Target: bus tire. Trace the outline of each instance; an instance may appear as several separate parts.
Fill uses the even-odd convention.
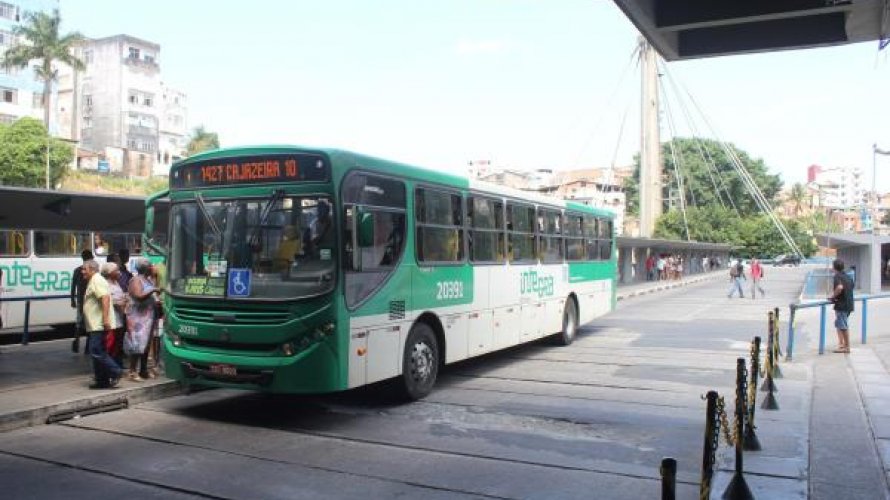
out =
[[[431,327],[424,323],[417,323],[411,328],[405,344],[402,363],[403,369],[402,374],[398,381],[398,391],[403,399],[411,401],[421,399],[431,392],[436,380],[440,363],[439,356],[439,347],[434,333]]]
[[[577,334],[578,324],[578,312],[573,298],[570,297],[566,299],[563,317],[562,328],[561,332],[556,335],[556,340],[559,345],[566,346],[572,344]]]

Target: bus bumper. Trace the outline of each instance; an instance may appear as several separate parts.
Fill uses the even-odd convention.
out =
[[[164,342],[165,373],[168,377],[187,385],[245,389],[265,392],[305,394],[338,391],[346,388],[338,376],[337,359],[332,350],[324,342],[316,344],[293,356],[272,356],[256,357],[232,354],[224,355],[177,347],[165,335]]]

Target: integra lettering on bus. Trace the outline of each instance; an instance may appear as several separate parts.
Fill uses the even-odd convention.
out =
[[[36,291],[66,291],[70,289],[71,283],[71,272],[63,271],[34,271],[30,265],[24,264],[20,264],[15,260],[11,266],[0,266],[4,280],[3,285],[9,287],[21,285],[30,287]]]
[[[540,297],[553,295],[554,291],[554,277],[547,275],[539,275],[537,271],[532,270],[521,273],[521,294],[531,293],[536,294]]]

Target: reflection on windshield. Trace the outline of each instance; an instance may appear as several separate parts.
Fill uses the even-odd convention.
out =
[[[172,292],[181,294],[235,298],[279,299],[309,296],[328,291],[333,287],[336,256],[335,236],[330,197],[286,197],[277,193],[268,199],[207,201],[199,197],[193,202],[179,203],[173,207],[171,220],[173,225],[170,256],[170,283]]]

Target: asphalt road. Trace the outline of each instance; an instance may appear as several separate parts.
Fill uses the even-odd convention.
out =
[[[586,326],[573,346],[559,347],[540,341],[445,368],[436,390],[423,401],[407,404],[394,403],[380,387],[316,397],[274,397],[235,391],[206,391],[143,404],[131,409],[0,434],[0,483],[5,498],[270,498],[575,498],[632,499],[660,497],[659,464],[665,455],[678,458],[679,498],[697,498],[704,424],[703,394],[710,388],[731,395],[737,356],[746,356],[752,336],[765,333],[766,313],[771,307],[786,306],[799,292],[805,269],[767,269],[767,299],[726,299],[728,284],[719,280],[622,301],[615,312]]]

